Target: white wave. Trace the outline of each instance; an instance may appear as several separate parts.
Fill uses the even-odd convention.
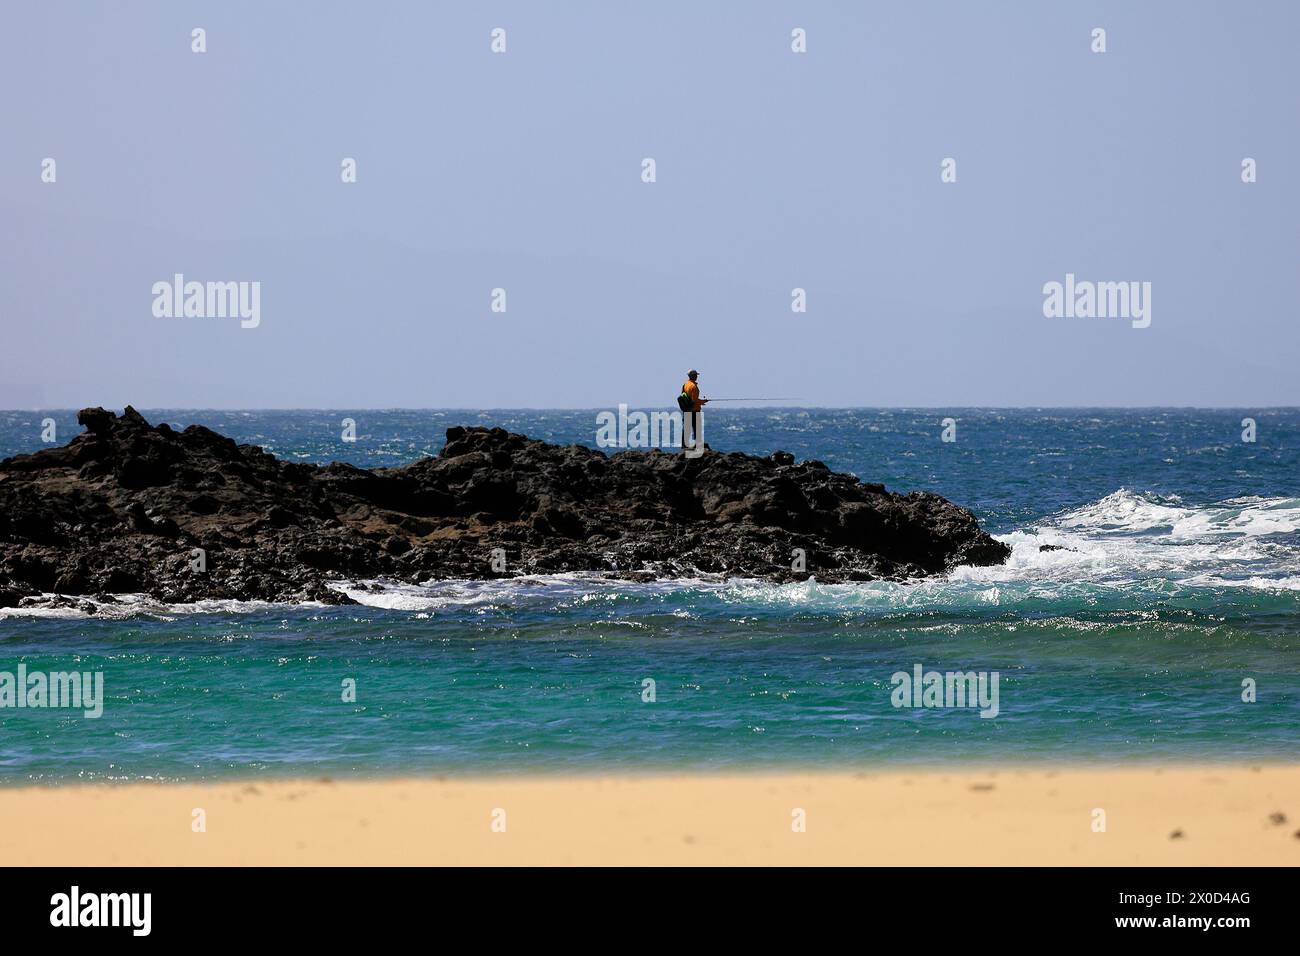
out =
[[[1290,533],[1300,530],[1300,497],[1239,497],[1211,506],[1196,507],[1186,506],[1178,496],[1163,497],[1139,494],[1122,488],[1100,500],[1059,517],[1054,523],[1059,527],[1104,534],[1131,534],[1166,528],[1172,538],[1181,539],[1236,535],[1255,536]]]
[[[560,606],[617,600],[628,594],[648,596],[692,590],[717,590],[727,586],[727,582],[697,578],[666,579],[643,582],[629,582],[587,572],[526,575],[509,578],[474,580],[430,580],[417,585],[381,580],[354,582],[328,582],[330,586],[363,605],[378,608],[425,611],[448,607],[491,606],[537,600]]]
[[[145,594],[114,594],[111,601],[89,596],[60,596],[49,592],[30,598],[28,606],[13,608],[0,608],[0,620],[8,618],[29,618],[74,619],[81,618],[124,619],[140,616],[149,616],[167,620],[177,616],[209,614],[245,614],[285,606],[274,602],[219,599],[173,604],[162,603]],[[326,607],[320,602],[306,602],[296,606],[313,607]]]
[[[1163,501],[1134,494],[1123,488],[1094,503],[1085,506],[1058,518],[1057,523],[1060,527],[1084,529],[1105,532],[1131,532],[1144,531],[1161,526],[1169,526],[1188,517],[1189,511],[1177,506],[1178,498],[1174,496]]]
[[[1300,591],[1300,574],[1280,578],[1253,577],[1242,579],[1230,579],[1208,574],[1189,578],[1185,583],[1196,586],[1219,588],[1239,588],[1266,591]]]
[[[1006,565],[989,568],[959,567],[951,579],[974,582],[1018,581],[1101,582],[1164,580],[1194,587],[1230,586],[1289,591],[1287,583],[1300,573],[1300,547],[1279,538],[1300,531],[1300,499],[1244,497],[1199,507],[1185,504],[1181,498],[1139,494],[1122,488],[1104,498],[1031,527],[998,537],[1014,549]]]

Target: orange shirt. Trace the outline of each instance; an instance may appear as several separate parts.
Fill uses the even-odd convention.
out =
[[[683,387],[683,390],[693,403],[692,412],[698,412],[702,410],[702,405],[700,401],[699,390],[698,384],[688,380]]]

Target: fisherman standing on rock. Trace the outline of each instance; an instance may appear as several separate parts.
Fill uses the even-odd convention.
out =
[[[683,449],[695,449],[696,443],[702,440],[700,425],[700,413],[704,404],[710,400],[701,398],[697,380],[700,373],[693,369],[688,372],[688,380],[683,386],[678,398],[678,404],[683,413],[682,442]]]

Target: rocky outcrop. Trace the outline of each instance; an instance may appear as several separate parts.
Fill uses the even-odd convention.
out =
[[[36,592],[76,595],[144,592],[167,603],[213,598],[346,601],[327,581],[390,578],[411,581],[581,571],[621,578],[678,577],[704,573],[784,581],[815,577],[820,581],[901,579],[941,573],[959,564],[1002,564],[1010,550],[982,531],[971,513],[932,493],[898,494],[779,451],[767,457],[709,451],[695,459],[656,450],[606,454],[586,447],[553,445],[498,429],[450,428],[441,454],[395,468],[364,470],[341,462],[322,466],[281,461],[256,446],[239,444],[202,426],[153,426],[129,406],[120,417],[101,408],[84,409],[77,419],[87,430],[66,445],[0,461],[0,606],[15,604]]]

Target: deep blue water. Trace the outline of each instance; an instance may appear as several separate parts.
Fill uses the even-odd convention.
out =
[[[103,670],[107,701],[97,721],[68,711],[0,709],[0,780],[425,772],[674,769],[781,765],[875,767],[894,763],[1294,759],[1300,734],[1300,418],[1299,410],[878,410],[731,409],[710,412],[704,435],[714,448],[765,453],[780,448],[899,490],[930,489],[967,506],[1016,550],[1006,568],[960,569],[945,580],[913,584],[789,585],[703,581],[632,585],[571,578],[390,587],[359,608],[261,607],[164,608],[135,603],[97,614],[0,611],[0,670]],[[550,441],[595,443],[595,411],[376,411],[228,412],[144,411],[150,421],[203,424],[289,459],[391,466],[437,451],[450,424],[494,424]],[[926,669],[999,672],[999,715],[982,720],[974,710],[893,708],[890,675],[919,663]],[[39,449],[43,418],[55,418],[60,444],[80,430],[66,413],[0,412],[0,456]],[[342,418],[356,419],[358,441],[340,441]],[[345,678],[357,680],[357,702],[340,700]],[[1257,420],[1257,441],[1241,441],[1246,416]],[[939,440],[948,416],[956,419],[956,442]],[[1256,682],[1257,701],[1241,701],[1245,679]],[[642,702],[644,680],[655,681],[655,702]]]

